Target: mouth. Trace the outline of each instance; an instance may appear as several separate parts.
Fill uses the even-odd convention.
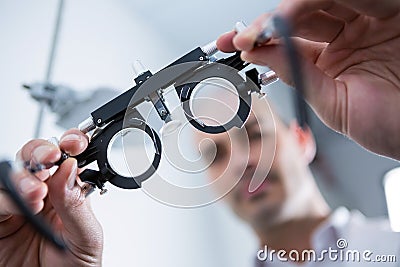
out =
[[[269,182],[266,178],[262,184],[254,191],[253,192],[249,192],[249,186],[251,179],[247,179],[241,184],[240,188],[239,197],[240,199],[245,201],[254,202],[258,201],[266,196],[268,192],[267,188],[268,188],[270,183]]]
[[[265,196],[266,198],[267,193],[264,191],[260,191],[262,192],[254,193],[255,192],[249,194],[251,194],[249,198],[247,200],[252,203],[256,202],[264,198]]]
[[[271,188],[271,187],[277,180],[277,179],[276,175],[270,173],[264,180],[262,184],[254,191],[253,192],[249,192],[249,188],[250,182],[252,178],[250,177],[243,177],[243,179],[238,189],[237,196],[239,201],[247,201],[253,203],[265,198],[265,197],[269,195]]]

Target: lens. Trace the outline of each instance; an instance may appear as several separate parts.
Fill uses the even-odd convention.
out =
[[[190,100],[190,108],[195,119],[203,123],[208,126],[218,126],[226,124],[236,116],[239,106],[239,96],[236,89],[232,83],[224,79],[216,77],[209,78],[202,81],[194,88]]]
[[[155,150],[152,140],[144,131],[134,128],[125,128],[113,136],[109,144],[107,153],[108,157],[108,161],[114,171],[118,174],[125,177],[135,177],[145,172],[151,165],[154,158]]]

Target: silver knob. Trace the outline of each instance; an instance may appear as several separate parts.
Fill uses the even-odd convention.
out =
[[[79,124],[78,128],[81,132],[85,134],[96,128],[96,126],[93,121],[92,117],[90,117],[88,118]]]
[[[279,78],[275,72],[271,70],[270,71],[263,73],[259,75],[260,84],[262,85],[267,86],[279,80]]]

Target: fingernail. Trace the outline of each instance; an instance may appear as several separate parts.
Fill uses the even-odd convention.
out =
[[[254,48],[254,44],[256,40],[258,32],[254,27],[249,27],[247,28],[238,34],[234,37],[233,41],[235,45],[238,49],[246,51]]]
[[[80,141],[82,140],[80,135],[74,134],[69,134],[65,136],[59,141],[62,142],[76,141]]]
[[[69,134],[65,136],[60,140],[60,144],[63,144],[63,146],[67,146],[66,145],[66,143],[70,143],[68,144],[67,145],[68,146],[72,145],[73,142],[74,147],[78,141],[79,149],[80,150],[82,150],[83,149],[85,145],[84,140],[81,135],[75,134]],[[70,148],[64,147],[65,151],[68,153]]]
[[[32,157],[34,162],[39,163],[43,163],[44,160],[54,148],[52,146],[48,145],[44,145],[36,148],[32,153]]]
[[[235,33],[239,33],[243,31],[247,28],[247,26],[243,21],[240,21],[236,22],[234,30],[237,32]]]
[[[247,28],[243,30],[243,31],[239,33],[241,37],[250,38],[254,38],[257,34],[258,32],[256,28],[252,27],[247,27]]]
[[[264,29],[263,31],[259,33],[256,39],[256,44],[261,45],[268,42],[272,39],[273,33],[274,32],[270,29]]]
[[[29,193],[35,190],[37,186],[37,184],[34,180],[34,178],[31,178],[27,177],[22,179],[19,184],[20,191],[23,193]]]
[[[249,57],[248,59],[248,53],[244,52],[242,52],[241,55],[241,59],[244,61],[248,61]]]
[[[73,165],[71,167],[71,171],[67,181],[67,185],[68,189],[72,190],[75,185],[77,173],[77,161],[75,160],[73,160]]]

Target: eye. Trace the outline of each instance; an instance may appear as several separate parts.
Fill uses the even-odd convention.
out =
[[[257,140],[261,139],[262,135],[261,132],[253,132],[249,133],[249,137],[248,135],[249,140]]]
[[[228,153],[228,152],[225,146],[220,144],[216,144],[216,152],[215,157],[212,163],[213,164],[215,164],[223,161],[226,157]]]

